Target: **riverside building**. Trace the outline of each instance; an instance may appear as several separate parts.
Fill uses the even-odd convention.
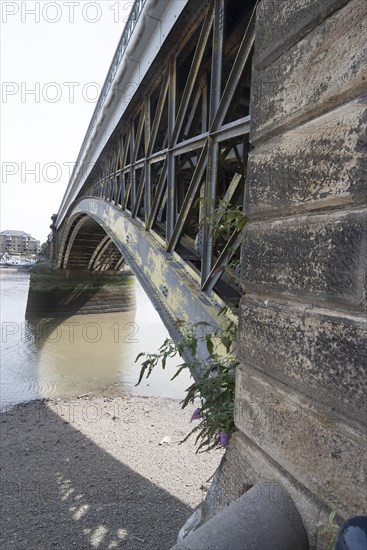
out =
[[[9,253],[7,254],[28,255],[26,256],[39,254],[40,248],[40,241],[37,240],[29,234],[23,231],[13,230],[5,230],[0,233],[0,254]]]

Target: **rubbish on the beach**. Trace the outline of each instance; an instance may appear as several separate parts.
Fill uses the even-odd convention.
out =
[[[165,436],[159,443],[159,445],[168,444],[168,446],[171,442],[171,438],[169,436]]]

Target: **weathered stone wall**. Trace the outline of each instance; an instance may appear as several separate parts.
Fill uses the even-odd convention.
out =
[[[246,210],[253,223],[248,225],[243,244],[243,282],[245,290],[240,309],[239,353],[241,365],[238,371],[236,403],[236,424],[239,431],[232,439],[219,473],[207,500],[209,516],[259,481],[268,479],[280,482],[293,498],[302,515],[309,537],[310,548],[324,548],[328,537],[324,530],[329,512],[336,509],[338,521],[366,511],[365,438],[367,385],[366,328],[366,267],[367,257],[366,192],[367,52],[366,45],[367,3],[362,0],[263,0],[259,3],[252,89],[252,126],[250,139],[254,149],[250,155],[246,192]]]
[[[57,317],[66,317],[72,315],[108,313],[114,312],[129,311],[136,307],[135,276],[130,272],[117,273],[113,272],[101,272],[69,270],[55,270],[45,267],[41,267],[31,272],[26,314],[27,318],[44,317],[48,318]]]

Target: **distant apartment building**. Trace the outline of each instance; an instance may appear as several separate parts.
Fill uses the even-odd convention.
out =
[[[0,254],[4,254],[6,251],[8,254],[25,255],[31,255],[38,254],[40,249],[40,241],[37,240],[29,234],[23,231],[11,230],[6,230],[1,232],[0,233]]]

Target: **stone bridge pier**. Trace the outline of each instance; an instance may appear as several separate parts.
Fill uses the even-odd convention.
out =
[[[366,122],[367,60],[366,39],[367,6],[363,0],[293,1],[261,0],[258,6],[252,82],[250,142],[253,146],[247,171],[245,209],[252,221],[245,230],[242,246],[242,275],[245,292],[239,310],[239,355],[241,362],[237,378],[235,416],[238,431],[233,437],[204,506],[204,517],[209,518],[257,483],[268,480],[279,482],[291,496],[301,515],[308,534],[310,548],[329,548],[331,534],[327,515],[336,510],[336,522],[340,523],[348,517],[366,513],[366,398],[367,394],[366,315]]]
[[[135,277],[126,262],[124,257],[110,238],[99,224],[86,215],[81,215],[66,229],[61,240],[54,224],[55,216],[52,216],[51,234],[48,244],[49,264],[41,264],[32,269],[26,312],[27,318],[52,317],[65,317],[78,314],[92,314],[128,311],[136,307],[135,288]]]

